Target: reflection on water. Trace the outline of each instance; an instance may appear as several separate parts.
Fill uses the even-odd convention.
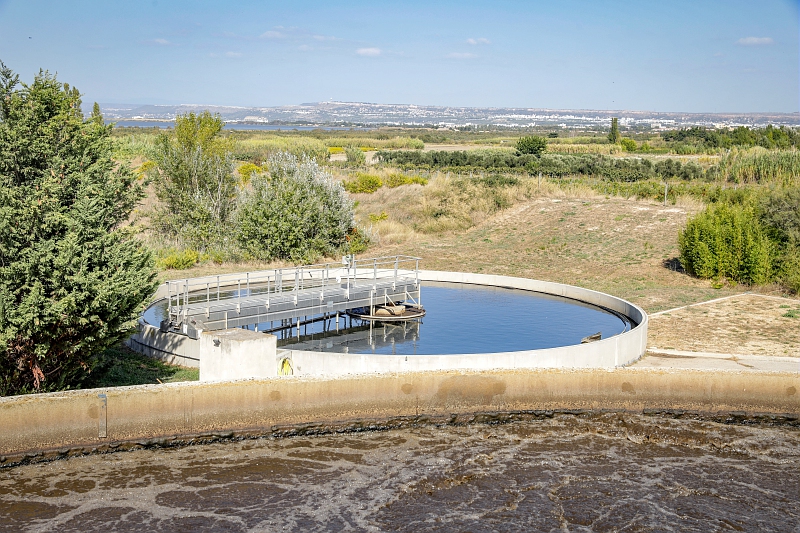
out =
[[[720,531],[798,531],[800,516],[800,430],[791,427],[741,426],[617,413],[562,415],[501,425],[426,427],[381,432],[241,441],[168,449],[154,449],[79,458],[0,470],[0,531],[292,531]]]
[[[375,323],[370,331],[369,322],[340,315],[337,327],[335,315],[328,316],[302,317],[299,340],[296,326],[280,329],[281,322],[263,322],[257,325],[258,331],[269,331],[277,336],[279,346],[294,349],[336,352],[408,355],[485,353],[529,350],[579,344],[583,338],[601,332],[603,338],[620,334],[630,328],[630,323],[619,316],[601,308],[574,300],[529,291],[474,285],[442,283],[425,283],[422,287],[422,302],[426,310],[425,317],[400,328],[395,324]],[[166,315],[166,303],[162,302],[146,310],[144,317],[149,324],[158,325]]]
[[[394,354],[400,355],[482,353],[529,350],[579,344],[583,338],[601,331],[603,339],[628,330],[629,324],[618,316],[601,308],[572,300],[533,292],[503,288],[440,283],[423,285],[422,300],[427,315],[410,328],[376,323],[371,331],[362,327],[369,322],[342,320],[341,328],[357,328],[346,331],[347,339],[335,340],[331,335],[336,329],[332,318],[301,326],[301,342],[292,344],[296,331],[283,333],[284,345],[291,349],[316,350],[332,352]],[[267,329],[268,324],[258,326],[260,330]]]
[[[300,340],[293,336],[293,332],[285,329],[273,333],[278,336],[278,346],[296,350],[320,351],[346,353],[369,353],[398,355],[397,354],[415,355],[420,338],[421,320],[417,319],[399,322],[376,322],[343,316],[340,318],[341,327],[337,330],[335,326],[335,318],[329,318],[323,324],[323,329],[316,327],[316,333],[304,333],[302,325]]]

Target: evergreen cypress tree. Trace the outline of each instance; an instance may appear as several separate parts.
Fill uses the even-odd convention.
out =
[[[18,77],[0,61],[0,395],[76,388],[94,366],[99,352],[124,338],[155,288],[155,273],[151,253],[135,238],[126,220],[144,192],[128,167],[112,161],[111,126],[105,126],[99,114],[84,121],[79,92],[41,70],[31,85],[19,84]]]
[[[613,117],[611,123],[611,127],[610,132],[608,138],[611,143],[618,143],[620,140],[620,136],[618,122],[618,118]]]

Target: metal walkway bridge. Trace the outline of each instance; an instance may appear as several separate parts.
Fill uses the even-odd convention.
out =
[[[200,332],[259,325],[279,323],[279,327],[261,328],[270,330],[292,327],[315,317],[329,317],[358,308],[408,301],[419,303],[420,297],[419,270],[419,257],[397,256],[363,259],[349,256],[343,259],[342,265],[331,264],[309,265],[271,270],[202,277],[166,282],[168,317],[161,325],[162,329],[185,334],[197,339]]]

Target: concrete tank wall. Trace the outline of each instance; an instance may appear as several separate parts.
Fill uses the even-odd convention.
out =
[[[286,377],[213,383],[195,382],[74,391],[0,398],[0,464],[7,464],[27,458],[50,458],[94,449],[113,450],[122,443],[145,445],[167,439],[207,435],[278,434],[296,426],[320,425],[321,429],[370,427],[376,424],[398,425],[404,423],[446,422],[477,413],[523,413],[536,410],[571,409],[641,410],[654,409],[688,410],[702,413],[739,412],[739,416],[756,413],[786,413],[796,424],[800,413],[800,374],[762,374],[723,372],[670,372],[630,368],[613,370],[512,370],[477,372],[435,372],[365,375],[334,379]]]
[[[211,344],[174,333],[162,331],[140,320],[138,331],[128,340],[128,345],[135,350],[171,363],[201,368],[201,380],[215,380],[276,375],[285,358],[289,360],[294,376],[336,376],[365,373],[447,370],[482,370],[548,368],[613,368],[627,365],[639,359],[646,351],[648,319],[646,313],[635,305],[616,297],[588,289],[550,282],[515,277],[443,271],[419,271],[420,281],[445,282],[513,288],[565,297],[610,309],[629,317],[639,324],[630,331],[592,343],[525,351],[473,354],[455,354],[404,356],[329,353],[316,351],[280,350],[280,357],[276,357],[273,342],[249,342],[247,348],[258,353],[229,360],[229,366],[214,364],[203,365],[202,361],[206,352],[216,359],[217,355]],[[261,368],[270,365],[274,370]],[[424,288],[421,298],[424,306]],[[360,272],[369,276],[371,271]]]
[[[642,309],[622,299],[592,290],[561,284],[515,277],[454,272],[430,271],[420,271],[420,281],[459,283],[512,288],[560,296],[607,308],[627,316],[637,322],[637,326],[624,333],[595,342],[554,348],[511,352],[403,356],[363,354],[350,354],[293,350],[281,350],[291,361],[295,375],[306,376],[340,376],[350,374],[386,372],[412,372],[438,370],[484,370],[550,368],[613,368],[627,365],[639,359],[646,352],[648,317]],[[423,287],[421,298],[424,307],[425,292]]]

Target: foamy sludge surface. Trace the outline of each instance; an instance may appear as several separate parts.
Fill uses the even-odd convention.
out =
[[[579,415],[558,414],[552,418],[499,425],[428,427],[368,433],[252,440],[91,456],[0,470],[0,531],[333,531],[352,530],[375,531],[700,531],[723,530],[800,531],[800,429],[788,427],[725,425],[711,422],[615,413]]]

